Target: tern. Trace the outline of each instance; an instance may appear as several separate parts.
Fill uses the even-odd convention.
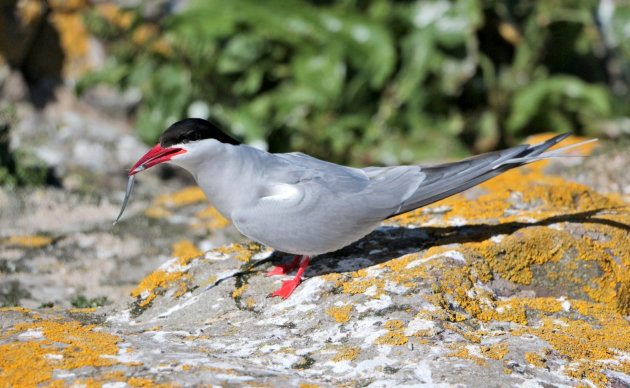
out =
[[[596,140],[590,140],[549,151],[547,150],[571,134],[562,134],[535,145],[524,144],[500,151],[491,152],[454,162],[429,166],[409,165],[401,166],[354,168],[323,161],[299,152],[285,153],[270,153],[241,143],[223,132],[211,122],[196,118],[188,118],[173,124],[160,136],[158,144],[138,160],[128,173],[129,181],[121,215],[129,197],[135,174],[164,162],[172,163],[189,171],[213,206],[245,236],[277,250],[295,255],[290,264],[276,267],[268,275],[287,274],[298,267],[296,275],[270,295],[286,299],[300,283],[311,257],[340,249],[358,240],[377,228],[382,221],[432,203],[470,188],[513,168],[546,158],[569,156],[562,151]]]

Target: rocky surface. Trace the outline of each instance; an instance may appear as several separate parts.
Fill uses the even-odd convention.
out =
[[[2,211],[0,253],[4,304],[18,305],[0,309],[0,387],[25,383],[136,386],[170,385],[275,386],[402,386],[463,384],[467,386],[630,386],[630,209],[624,183],[612,184],[597,174],[596,189],[568,180],[593,176],[576,158],[547,166],[543,163],[507,173],[465,193],[393,219],[362,240],[342,250],[315,258],[306,271],[306,279],[288,300],[267,297],[285,278],[264,276],[273,264],[290,260],[289,256],[242,240],[184,177],[161,181],[157,172],[144,173],[123,220],[113,228],[124,185],[124,163],[115,162],[116,142],[98,138],[107,167],[102,171],[79,158],[65,158],[59,166],[78,175],[67,183],[88,182],[73,189],[5,190],[0,193]],[[602,164],[622,163],[615,147],[603,147],[613,153],[594,154]],[[99,121],[92,113],[81,116],[97,129]],[[95,182],[103,189],[96,193],[84,189]],[[63,155],[76,147],[59,142]],[[88,180],[81,171],[97,171]],[[71,305],[105,306],[72,309]],[[43,122],[60,116],[51,112]]]
[[[82,0],[54,1],[9,1],[0,18],[0,52],[6,64],[0,64],[0,105],[13,104],[19,120],[11,132],[11,147],[35,156],[52,168],[58,187],[0,189],[0,386],[48,385],[105,386],[359,386],[381,387],[398,386],[630,386],[630,202],[629,145],[605,143],[588,158],[540,163],[505,174],[467,192],[388,221],[364,239],[337,252],[316,257],[306,271],[306,279],[288,300],[267,297],[285,278],[264,276],[274,263],[289,261],[290,257],[245,240],[207,203],[186,173],[163,166],[139,175],[130,205],[119,225],[112,225],[123,197],[128,167],[149,148],[133,138],[126,118],[141,96],[133,90],[122,96],[107,87],[87,91],[79,102],[70,90],[72,76],[102,61],[102,47],[82,30],[79,10],[88,4]],[[183,1],[158,1],[144,11],[153,14]],[[47,68],[35,69],[33,63],[47,63]]]

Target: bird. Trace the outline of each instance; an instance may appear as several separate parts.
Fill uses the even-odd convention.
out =
[[[157,144],[134,164],[129,173],[128,195],[132,186],[134,175],[161,163],[171,163],[190,172],[205,195],[215,208],[245,236],[276,250],[295,255],[289,264],[277,266],[267,275],[286,275],[298,268],[295,276],[270,295],[288,298],[300,283],[305,270],[313,256],[335,251],[353,243],[376,229],[384,220],[416,209],[463,191],[509,170],[538,160],[568,155],[562,151],[597,139],[579,143],[548,151],[553,146],[568,137],[569,133],[561,134],[535,145],[523,144],[503,150],[485,153],[458,161],[428,166],[413,165],[355,168],[332,163],[299,152],[283,153],[271,153],[243,144],[224,132],[212,122],[198,118],[187,118],[170,125],[160,136]]]

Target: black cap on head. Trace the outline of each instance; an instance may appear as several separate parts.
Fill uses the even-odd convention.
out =
[[[240,143],[223,132],[212,123],[206,120],[197,118],[190,118],[176,122],[166,129],[159,139],[159,143],[162,148],[166,148],[177,144],[181,144],[204,139],[215,139],[223,143],[238,145]]]

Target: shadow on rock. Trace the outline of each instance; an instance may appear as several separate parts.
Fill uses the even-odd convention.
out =
[[[392,226],[381,227],[358,241],[340,250],[315,257],[305,272],[305,278],[334,273],[352,272],[388,261],[399,256],[421,251],[431,247],[484,241],[498,235],[510,235],[524,228],[549,225],[566,222],[580,224],[598,224],[630,231],[630,225],[607,219],[594,217],[603,211],[611,211],[615,209],[597,209],[578,213],[557,215],[534,222],[510,222],[494,225],[471,225],[440,227],[428,227],[412,228]],[[252,269],[270,261],[274,264],[286,264],[291,260],[292,255],[276,251],[267,258],[251,264],[247,269]]]

